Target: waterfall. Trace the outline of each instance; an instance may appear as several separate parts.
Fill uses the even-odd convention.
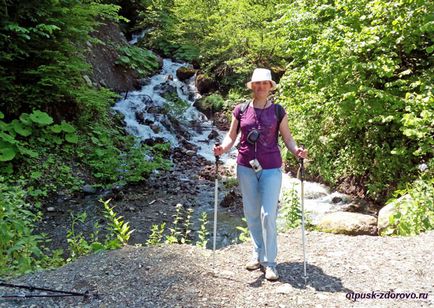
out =
[[[212,122],[207,119],[205,115],[198,111],[193,105],[200,96],[197,92],[194,82],[194,76],[184,82],[179,80],[176,75],[176,71],[181,67],[189,67],[189,64],[175,62],[169,59],[164,59],[162,70],[157,74],[151,77],[140,90],[129,92],[124,99],[119,100],[112,109],[123,114],[127,132],[136,137],[143,142],[155,141],[168,142],[174,147],[180,146],[180,139],[186,138],[190,142],[198,146],[198,154],[210,160],[214,159],[209,142],[208,136],[214,128]],[[175,102],[167,97],[175,98]]]

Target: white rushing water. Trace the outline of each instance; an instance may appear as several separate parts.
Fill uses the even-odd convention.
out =
[[[304,181],[304,205],[305,211],[314,225],[318,224],[322,216],[327,213],[340,210],[342,207],[347,206],[350,201],[350,196],[336,192],[330,192],[329,188],[322,184],[306,181]],[[300,180],[287,174],[283,174],[282,189],[281,195],[282,195],[289,190],[295,189],[300,196],[301,192],[301,184]]]
[[[159,139],[169,143],[174,147],[179,146],[179,141],[176,134],[176,129],[170,121],[168,114],[177,119],[189,133],[190,137],[190,142],[198,146],[198,154],[209,160],[215,159],[210,150],[211,145],[208,142],[208,136],[212,129],[218,131],[206,117],[193,106],[195,100],[200,97],[194,85],[194,76],[185,82],[178,80],[175,72],[182,66],[190,66],[189,64],[174,62],[169,59],[164,59],[162,69],[159,74],[152,76],[140,90],[127,93],[126,98],[118,101],[113,108],[115,110],[123,114],[126,125],[127,132],[143,141],[151,139]],[[181,110],[170,101],[163,97],[164,93],[172,93],[176,93],[177,97],[183,101],[186,105]]]
[[[144,38],[146,34],[150,32],[152,29],[153,28],[149,28],[149,29],[137,31],[137,32],[132,33],[131,37],[131,41],[130,39],[129,44],[133,45],[137,43]]]

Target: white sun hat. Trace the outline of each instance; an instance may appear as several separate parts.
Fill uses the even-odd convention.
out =
[[[275,81],[272,80],[271,72],[269,69],[261,68],[256,68],[253,73],[251,79],[251,81],[247,82],[246,86],[250,89],[252,89],[252,84],[253,82],[266,81],[270,81],[272,85],[272,89],[275,89],[277,85]]]

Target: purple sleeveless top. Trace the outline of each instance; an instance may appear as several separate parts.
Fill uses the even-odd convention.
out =
[[[240,121],[240,128],[241,134],[239,152],[237,158],[237,163],[242,166],[251,167],[249,161],[255,158],[259,161],[263,169],[267,169],[280,168],[282,164],[282,160],[279,145],[278,147],[277,137],[279,132],[278,127],[278,121],[275,110],[276,106],[275,104],[263,109],[254,108],[251,101],[248,107],[242,114]],[[251,144],[247,141],[247,134],[254,128],[258,129],[261,133],[256,145],[256,154],[255,151],[255,145]],[[238,119],[242,105],[237,105],[232,114]]]

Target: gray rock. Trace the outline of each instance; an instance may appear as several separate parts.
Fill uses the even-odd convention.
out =
[[[157,126],[159,125],[153,124],[151,125],[150,126],[150,127],[154,133],[158,134],[160,132],[160,128]]]
[[[381,209],[378,214],[378,226],[377,224],[379,234],[380,234],[389,226],[390,222],[390,217],[394,215],[397,211],[397,207],[401,204],[411,201],[411,197],[409,195],[405,195],[395,201],[388,204],[382,208]]]
[[[84,80],[85,80],[88,85],[88,86],[93,87],[93,84],[89,76],[85,75],[83,75]]]
[[[82,187],[82,191],[86,194],[95,194],[96,192],[96,188],[91,185],[87,184]]]
[[[277,294],[291,294],[293,292],[294,288],[289,284],[286,283],[282,285],[277,288],[276,291]]]
[[[320,231],[328,232],[337,234],[356,235],[377,235],[377,220],[374,216],[357,213],[345,212],[336,212],[327,214],[323,217],[317,226]]]

